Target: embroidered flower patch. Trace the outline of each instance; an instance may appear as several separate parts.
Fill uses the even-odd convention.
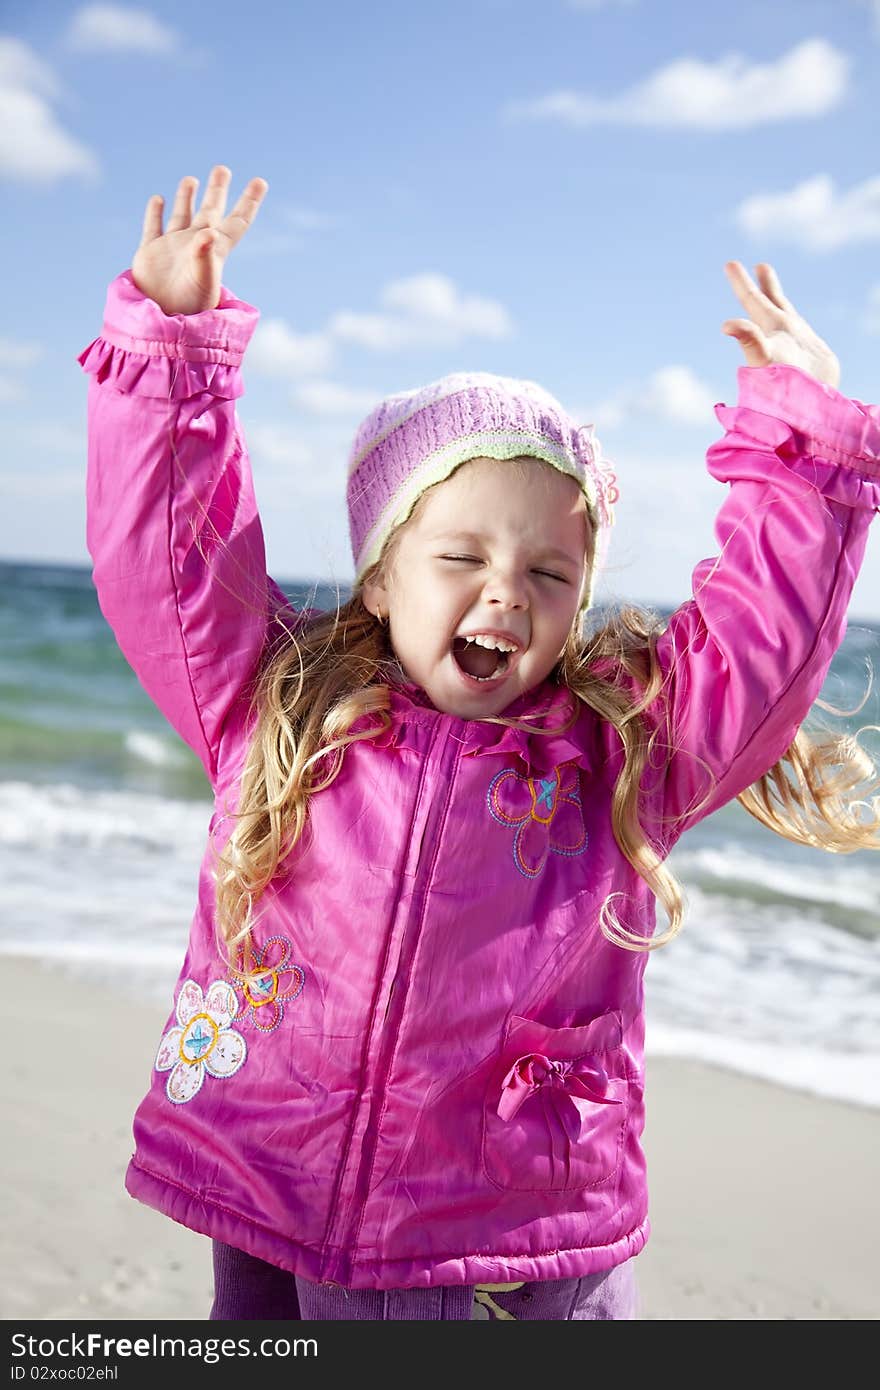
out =
[[[525,877],[534,878],[541,873],[549,852],[573,857],[585,851],[588,839],[583,822],[577,767],[573,763],[554,767],[547,776],[527,778],[508,768],[497,774],[489,786],[487,797],[489,809],[496,822],[515,829],[513,856],[517,868]]]
[[[179,1026],[170,1030],[161,1040],[155,1063],[157,1071],[170,1071],[166,1084],[166,1094],[171,1103],[180,1104],[190,1101],[200,1090],[206,1073],[216,1079],[229,1078],[240,1068],[248,1054],[245,1038],[230,1026],[238,1010],[238,1000],[232,987],[224,980],[215,980],[208,987],[206,997],[197,982],[187,979],[181,986],[176,1007],[176,1015]]]
[[[284,1002],[290,1002],[298,996],[304,985],[305,975],[302,967],[289,962],[293,947],[287,938],[276,936],[268,939],[259,950],[248,957],[240,951],[237,958],[237,971],[229,971],[229,979],[241,989],[244,997],[244,1016],[257,1030],[270,1033],[280,1024],[284,1015]]]

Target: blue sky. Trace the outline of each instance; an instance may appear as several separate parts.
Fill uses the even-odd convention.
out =
[[[725,490],[705,473],[705,448],[722,433],[712,405],[734,402],[741,349],[719,326],[742,312],[722,270],[726,259],[773,262],[789,297],[839,355],[844,394],[876,403],[880,379],[880,121],[877,104],[880,0],[741,0],[737,7],[693,0],[453,0],[440,4],[314,0],[290,3],[85,5],[6,0],[0,11],[0,165],[4,285],[0,322],[0,393],[6,441],[0,479],[0,557],[89,563],[84,541],[85,380],[73,359],[99,331],[106,283],[131,262],[147,197],[223,161],[232,168],[234,193],[255,173],[271,186],[257,222],[227,265],[226,284],[263,314],[245,365],[247,392],[239,405],[250,445],[271,570],[280,578],[351,578],[344,503],[346,454],[359,419],[381,397],[456,370],[487,370],[541,381],[584,423],[592,421],[621,482],[618,522],[598,596],[673,606],[690,595],[690,569],[716,549],[711,523]],[[880,527],[875,529],[851,605],[851,619],[880,620]]]

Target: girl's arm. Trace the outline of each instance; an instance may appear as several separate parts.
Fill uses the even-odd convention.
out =
[[[845,634],[847,607],[866,547],[870,521],[880,506],[880,409],[844,397],[836,389],[837,361],[784,300],[774,273],[765,266],[762,278],[782,316],[795,347],[767,351],[773,334],[753,301],[748,304],[760,325],[735,321],[752,366],[739,368],[737,406],[715,408],[726,436],[707,451],[709,473],[731,487],[715,522],[721,554],[698,564],[693,575],[693,596],[672,617],[657,646],[666,681],[660,699],[662,736],[672,756],[665,767],[659,753],[647,778],[650,822],[663,815],[655,842],[665,854],[683,831],[741,793],[782,758],[811,708]]]
[[[182,180],[167,234],[161,235],[161,200],[150,199],[142,242],[131,271],[116,278],[109,290],[103,333],[79,358],[90,378],[87,538],[100,605],[123,652],[151,697],[200,758],[213,781],[217,770],[225,719],[262,655],[270,616],[290,614],[285,597],[266,575],[263,539],[244,441],[234,407],[243,390],[239,365],[257,320],[257,311],[219,287],[219,267],[255,212],[254,181],[231,215],[222,221],[229,172],[221,167],[213,173],[200,213],[193,217],[194,180]]]

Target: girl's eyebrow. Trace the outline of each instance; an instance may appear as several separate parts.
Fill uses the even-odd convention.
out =
[[[453,540],[478,544],[484,543],[485,537],[471,532],[450,530],[433,534],[429,538],[430,542],[435,543],[445,540]],[[578,568],[581,563],[580,559],[574,557],[567,551],[555,547],[539,548],[536,552],[545,558],[559,560]]]

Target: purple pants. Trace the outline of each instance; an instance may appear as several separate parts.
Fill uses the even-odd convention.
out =
[[[214,1241],[213,1248],[215,1295],[210,1317],[214,1320],[465,1320],[476,1318],[524,1320],[620,1320],[638,1318],[638,1297],[632,1259],[608,1271],[586,1277],[525,1283],[503,1290],[493,1285],[390,1289],[349,1289],[338,1285],[313,1283],[262,1261],[234,1247]]]

